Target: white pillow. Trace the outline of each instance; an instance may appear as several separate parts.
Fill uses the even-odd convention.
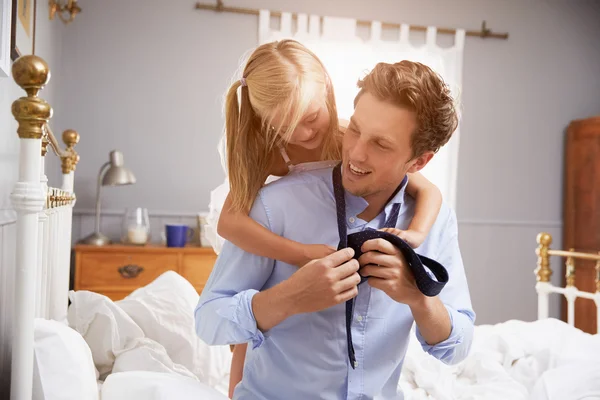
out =
[[[201,382],[213,386],[228,377],[231,363],[231,352],[229,346],[209,346],[200,339],[195,332],[194,313],[199,297],[195,289],[185,278],[173,271],[167,271],[146,286],[138,289],[122,300],[116,302],[143,331],[146,337],[154,340],[163,346],[174,363],[182,365],[196,375]]]
[[[68,311],[68,321],[70,326],[82,335],[91,350],[94,362],[102,380],[111,372],[116,356],[120,353],[135,346],[135,340],[144,338],[144,333],[129,316],[108,297],[90,291],[71,291],[69,295],[71,302]]]
[[[71,328],[57,321],[35,318],[34,345],[34,365],[33,400],[49,400],[58,399],[65,400],[98,399],[97,372],[94,365],[90,349],[80,334]]]
[[[133,399],[154,400],[229,400],[226,395],[202,383],[192,379],[174,375],[154,372],[147,372],[136,371],[132,372],[127,372],[115,373],[108,376],[102,387],[102,400],[129,400]]]

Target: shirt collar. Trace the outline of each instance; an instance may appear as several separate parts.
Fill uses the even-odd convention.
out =
[[[368,202],[364,198],[350,194],[348,191],[345,191],[346,211],[347,216],[356,216],[363,212],[368,207]],[[393,204],[399,204],[402,206],[408,181],[408,176],[405,176],[395,193],[384,207],[385,219],[386,221],[392,210]]]
[[[405,192],[408,181],[408,177],[409,176],[405,175],[398,188],[396,192],[386,205],[384,209],[386,221],[392,210],[393,204],[400,204],[401,208],[404,201]],[[400,207],[400,211],[402,210]]]

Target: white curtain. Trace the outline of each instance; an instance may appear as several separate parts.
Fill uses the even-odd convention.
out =
[[[376,21],[371,23],[369,39],[365,40],[359,37],[357,29],[357,21],[353,19],[325,17],[316,16],[298,15],[297,21],[293,22],[291,13],[283,13],[277,30],[271,27],[271,16],[269,11],[261,10],[259,17],[259,44],[287,38],[292,38],[301,42],[317,54],[327,68],[333,82],[340,118],[348,119],[353,113],[353,101],[358,89],[356,85],[358,79],[362,77],[379,62],[396,62],[406,59],[426,64],[440,74],[449,86],[457,100],[460,93],[462,81],[462,65],[465,30],[457,30],[452,47],[442,48],[436,44],[437,32],[436,27],[429,27],[426,33],[426,40],[424,46],[414,47],[409,41],[409,25],[402,25],[396,40],[382,40],[382,24]],[[447,145],[440,150],[422,172],[430,180],[439,187],[444,198],[452,207],[456,207],[456,177],[457,173],[460,127]]]

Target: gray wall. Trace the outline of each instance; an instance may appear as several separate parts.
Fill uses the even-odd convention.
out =
[[[11,105],[14,100],[25,95],[24,91],[15,84],[12,77],[0,79],[0,399],[7,398],[10,379],[10,352],[9,341],[11,335],[14,300],[14,289],[16,234],[15,214],[10,203],[9,197],[18,176],[19,139],[16,132],[17,124],[11,113]],[[47,61],[51,69],[52,76],[49,84],[39,95],[53,106],[56,117],[51,122],[54,131],[60,132],[56,123],[62,110],[59,104],[59,100],[62,63],[62,33],[64,28],[62,22],[48,20],[48,2],[37,1],[36,53]],[[48,155],[46,164],[50,184],[55,186],[60,185],[60,164],[54,155]]]
[[[599,45],[600,11],[597,1],[491,0],[421,0],[325,1],[229,0],[226,5],[292,11],[429,25],[477,29],[484,19],[493,30],[510,32],[509,41],[467,38],[465,49],[463,100],[464,114],[460,153],[457,212],[460,226],[462,250],[479,323],[493,323],[513,318],[533,320],[536,312],[533,270],[535,266],[535,235],[542,230],[550,232],[560,247],[564,129],[571,120],[597,114],[600,109]],[[216,149],[222,130],[222,97],[245,52],[257,45],[257,17],[234,14],[219,15],[193,10],[193,0],[97,1],[79,0],[84,12],[64,31],[60,104],[69,126],[79,130],[83,137],[78,147],[82,159],[76,171],[77,211],[73,233],[79,237],[91,232],[97,171],[114,147],[124,152],[127,165],[135,172],[139,182],[131,187],[105,188],[103,229],[117,238],[120,230],[120,215],[126,207],[144,206],[156,217],[153,221],[156,233],[165,219],[174,218],[190,221],[194,214],[207,209],[210,190],[222,182],[223,176]],[[553,277],[560,283],[558,271]]]

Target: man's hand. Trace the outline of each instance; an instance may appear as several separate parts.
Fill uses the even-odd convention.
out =
[[[359,262],[362,267],[360,274],[364,276],[369,276],[368,281],[369,285],[385,292],[389,297],[398,302],[406,304],[410,306],[422,302],[425,297],[420,291],[416,285],[414,277],[408,267],[405,259],[401,252],[396,247],[386,240],[380,238],[370,240],[365,242],[362,247],[363,255],[359,258]]]
[[[352,259],[354,252],[350,247],[331,254],[323,258],[311,261],[296,272],[284,283],[289,294],[294,300],[293,314],[301,313],[316,312],[346,301],[356,296],[358,292],[357,286],[360,282],[360,277],[357,272],[359,268],[358,260]]]
[[[258,293],[253,297],[252,308],[258,327],[262,331],[266,331],[277,325],[290,316],[295,314],[319,311],[346,301],[356,296],[358,292],[357,286],[360,282],[360,277],[357,272],[359,268],[358,260],[352,259],[354,252],[351,248],[346,248],[320,259],[311,261],[301,268],[285,281],[269,289]]]
[[[373,239],[364,243],[362,247],[363,255],[359,258],[359,262],[362,267],[360,274],[364,276],[369,276],[368,283],[373,287],[384,291],[389,297],[398,302],[407,304],[410,308],[416,323],[426,342],[432,346],[448,338],[451,332],[451,321],[447,310],[438,297],[428,297],[421,293],[416,285],[414,277],[407,265],[405,258],[397,248],[389,242],[383,239]]]

